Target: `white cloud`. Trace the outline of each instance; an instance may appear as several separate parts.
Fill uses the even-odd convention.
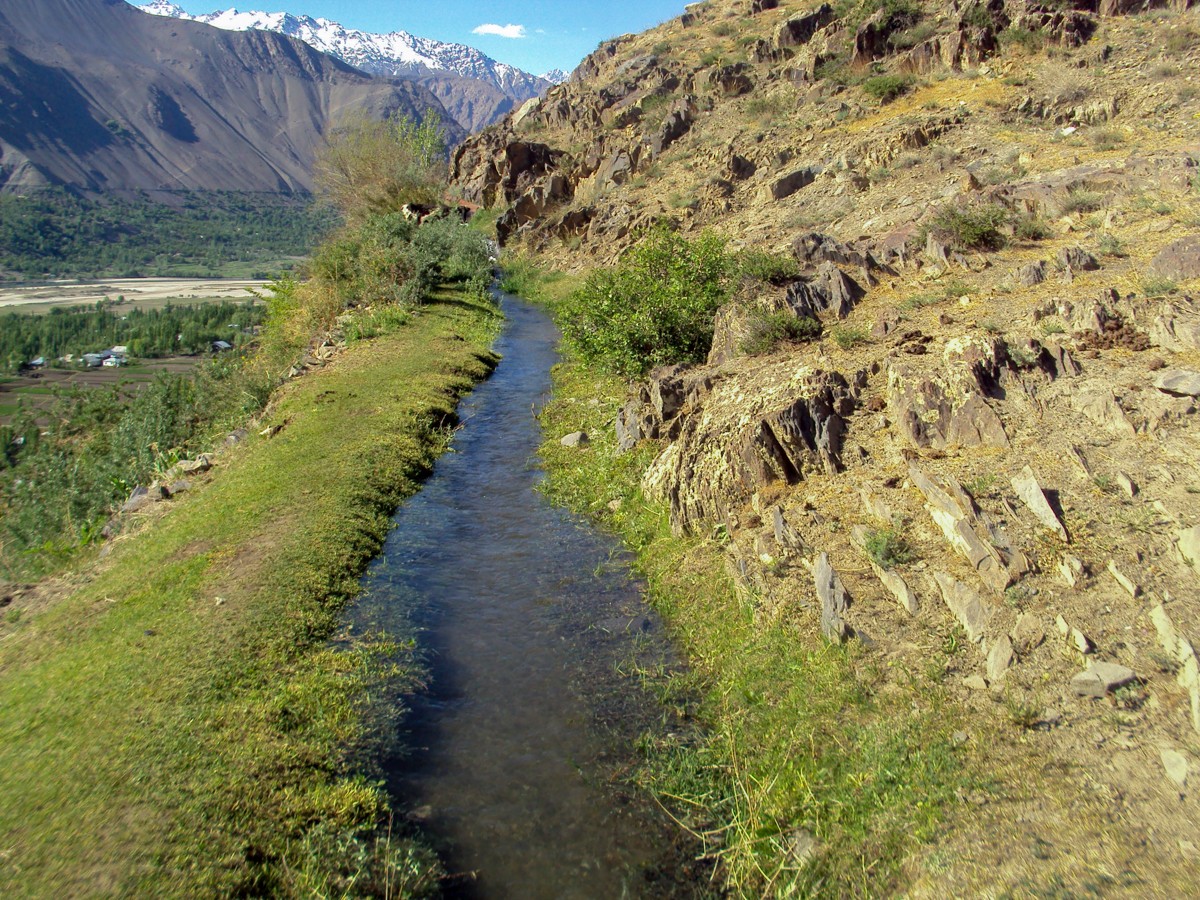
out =
[[[502,26],[497,24],[482,24],[473,29],[472,33],[479,35],[492,35],[512,39],[518,39],[526,37],[526,28],[522,25],[510,24]]]

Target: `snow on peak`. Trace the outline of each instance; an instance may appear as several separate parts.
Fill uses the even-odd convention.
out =
[[[559,69],[541,78],[490,58],[472,47],[414,36],[404,31],[379,34],[350,29],[330,20],[281,12],[240,11],[235,8],[199,15],[190,15],[169,0],[153,0],[137,7],[150,14],[197,21],[227,30],[267,30],[291,36],[369,73],[390,76],[416,74],[430,70],[458,75],[488,82],[519,102],[537,96],[551,85],[566,79]]]

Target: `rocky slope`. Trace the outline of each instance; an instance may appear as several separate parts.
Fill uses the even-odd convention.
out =
[[[936,852],[957,859],[953,867],[930,864],[912,875],[915,895],[952,896],[1054,883],[1076,890],[1101,882],[1112,895],[1171,896],[1200,875],[1200,843],[1194,835],[1200,777],[1200,417],[1200,96],[1190,78],[1200,57],[1200,17],[1189,3],[1003,0],[957,4],[824,4],[768,0],[713,0],[650,32],[605,43],[562,85],[459,148],[453,161],[457,186],[467,199],[501,208],[500,233],[510,248],[575,268],[612,260],[649,224],[666,218],[684,231],[717,228],[736,247],[773,250],[793,260],[796,272],[778,285],[751,284],[717,315],[708,364],[658,370],[632,393],[615,426],[624,446],[659,442],[643,488],[668,503],[678,531],[727,533],[729,562],[761,618],[860,642],[888,672],[937,665],[979,727],[972,739],[1005,789],[964,815]],[[824,337],[749,356],[746,337],[765,313],[819,319]]]
[[[497,61],[471,47],[414,36],[402,30],[381,35],[348,28],[330,20],[281,12],[271,13],[231,9],[193,16],[168,0],[157,0],[137,8],[154,15],[197,21],[232,31],[262,30],[291,36],[370,74],[408,78],[429,88],[465,129],[473,132],[493,123],[525,101],[545,93],[552,81]]]
[[[93,191],[136,190],[205,190],[292,191],[309,189],[313,154],[329,124],[346,109],[365,109],[376,116],[398,112],[420,117],[429,108],[450,119],[432,93],[411,82],[370,77],[296,40],[264,32],[233,33],[190,22],[176,22],[143,14],[121,0],[12,0],[0,8],[0,93],[10,99],[0,106],[0,190],[26,189],[47,184],[66,184]],[[452,141],[464,134],[449,122]]]

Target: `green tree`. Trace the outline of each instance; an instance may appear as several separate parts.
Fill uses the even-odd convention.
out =
[[[406,204],[435,204],[443,193],[446,176],[446,147],[440,119],[432,113],[419,123],[406,116],[382,121],[371,120],[365,114],[355,113],[331,131],[318,155],[314,171],[318,193],[339,210],[350,225],[360,224],[373,215],[397,212]]]

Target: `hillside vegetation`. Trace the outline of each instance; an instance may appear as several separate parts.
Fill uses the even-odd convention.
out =
[[[62,189],[51,188],[20,195],[0,195],[0,275],[11,278],[188,277],[273,277],[294,267],[299,258],[307,255],[335,222],[328,209],[314,206],[310,195],[196,191],[160,196],[86,198]]]
[[[1200,746],[1200,684],[1194,643],[1200,636],[1200,485],[1196,477],[1200,383],[1200,99],[1188,79],[1200,53],[1200,20],[1187,2],[826,3],[712,0],[648,32],[604,42],[564,85],[456,151],[454,183],[467,199],[495,208],[513,279],[558,309],[575,358],[559,372],[557,401],[547,410],[550,492],[618,529],[630,543],[694,668],[688,681],[661,688],[705,724],[707,736],[646,747],[645,779],[679,818],[704,837],[736,896],[1176,896],[1192,892],[1200,862],[1191,832]],[[700,335],[665,327],[673,312],[716,310]],[[718,247],[704,292],[688,259],[702,247]],[[557,438],[584,429],[587,449],[565,448]],[[648,270],[667,234],[673,243],[665,266]]]

